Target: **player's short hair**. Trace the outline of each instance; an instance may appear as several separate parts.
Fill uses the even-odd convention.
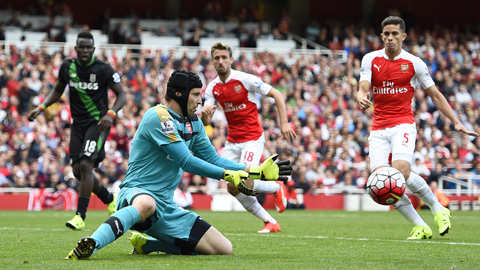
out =
[[[218,42],[214,44],[213,45],[211,48],[211,56],[213,56],[213,52],[216,50],[227,50],[229,52],[229,56],[232,57],[232,51],[231,47],[227,44],[220,42]]]
[[[78,40],[78,39],[82,38],[87,39],[92,39],[90,40],[94,41],[93,35],[89,32],[83,31],[84,32],[80,32],[77,37],[77,42]]]
[[[382,28],[382,32],[383,30],[383,28],[387,25],[399,25],[401,30],[405,33],[406,29],[405,23],[403,19],[397,16],[389,16],[384,19],[381,24]]]

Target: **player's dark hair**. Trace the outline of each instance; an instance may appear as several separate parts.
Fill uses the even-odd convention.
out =
[[[211,56],[213,56],[213,52],[216,50],[227,50],[229,53],[229,57],[232,57],[232,50],[230,46],[226,44],[221,42],[218,42],[214,44],[213,45],[211,48]]]
[[[383,20],[381,24],[382,28],[382,32],[383,30],[383,28],[387,25],[399,25],[403,33],[405,33],[406,29],[405,23],[403,19],[397,16],[389,16]]]
[[[93,36],[90,32],[82,31],[84,32],[80,32],[77,37],[77,42],[79,38],[89,39],[94,40]]]
[[[193,88],[201,88],[203,85],[198,75],[191,71],[183,70],[177,70],[172,73],[167,84],[166,100],[172,99],[178,102],[181,108],[184,117],[189,117],[188,112],[187,105],[190,92]],[[177,95],[178,92],[181,95]]]

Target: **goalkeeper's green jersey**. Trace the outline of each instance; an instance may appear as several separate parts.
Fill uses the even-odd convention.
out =
[[[167,201],[172,201],[174,192],[180,181],[184,170],[191,173],[216,179],[221,179],[224,169],[233,170],[243,170],[245,165],[236,163],[219,156],[211,144],[201,120],[195,115],[191,117],[182,117],[164,105],[160,104],[146,111],[135,135],[131,148],[127,173],[120,187],[137,187],[145,189],[155,194],[161,199]]]

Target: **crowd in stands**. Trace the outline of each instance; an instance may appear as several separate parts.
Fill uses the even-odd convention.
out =
[[[271,99],[259,99],[259,116],[264,127],[267,141],[264,156],[280,153],[282,159],[290,159],[295,166],[290,185],[309,193],[316,190],[340,189],[346,192],[362,190],[368,177],[368,138],[373,110],[360,111],[355,100],[362,56],[370,51],[382,48],[382,43],[377,33],[371,28],[339,24],[327,24],[323,28],[314,20],[306,29],[306,38],[331,48],[346,50],[349,56],[346,63],[320,55],[303,55],[299,53],[279,54],[268,52],[257,52],[252,57],[242,54],[235,60],[233,68],[257,75],[285,94],[289,120],[298,137],[290,143],[280,138],[277,115]],[[70,125],[68,90],[60,102],[50,107],[34,123],[25,119],[28,111],[42,102],[55,85],[59,67],[63,60],[75,56],[74,50],[67,54],[62,51],[50,55],[44,48],[35,51],[27,45],[12,45],[8,54],[0,47],[0,186],[23,187],[50,187],[57,188],[74,187],[78,184],[71,171],[68,152]],[[127,103],[116,119],[106,145],[106,157],[97,170],[97,174],[103,183],[116,189],[127,171],[129,147],[143,114],[148,108],[164,101],[166,83],[173,69],[187,69],[195,71],[206,85],[216,76],[208,51],[200,51],[195,58],[176,58],[174,52],[158,50],[153,57],[144,51],[134,54],[128,53],[122,58],[97,50],[97,57],[110,63],[121,76],[122,85],[127,94]],[[479,132],[480,117],[478,107],[480,99],[480,47],[479,32],[459,32],[455,29],[434,28],[420,31],[409,29],[405,49],[424,59],[435,82],[467,129]],[[443,175],[458,176],[473,175],[480,186],[480,139],[462,136],[457,133],[448,119],[439,113],[422,89],[416,89],[413,107],[418,127],[418,138],[412,169],[430,183]],[[226,138],[226,122],[218,106],[212,124],[206,130],[216,150],[221,154]],[[209,192],[213,189],[226,187],[223,182],[211,184],[207,179],[185,173],[182,183],[187,183],[193,191]],[[279,25],[288,30],[288,15]],[[246,10],[247,17],[256,17]]]

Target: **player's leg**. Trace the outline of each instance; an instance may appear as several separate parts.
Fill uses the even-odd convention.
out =
[[[390,139],[392,152],[392,166],[400,171],[405,176],[407,186],[409,186],[409,180],[411,173],[411,163],[414,151],[416,139],[416,128],[415,124],[403,124],[393,128],[387,135]],[[413,206],[410,200],[405,194],[402,199],[394,205],[394,208],[398,210],[406,219],[412,222],[415,226],[412,231],[410,236],[406,239],[422,239],[431,238],[432,233],[430,228],[420,216]]]
[[[425,180],[417,174],[411,172],[409,178],[406,182],[408,188],[424,202],[430,209],[434,216],[435,221],[437,225],[439,233],[442,236],[448,232],[451,227],[451,223],[450,219],[451,215],[450,210],[442,206],[435,195],[430,189]]]
[[[79,240],[75,248],[67,255],[66,259],[70,259],[74,260],[79,259],[86,259],[90,257],[98,250],[113,242],[136,224],[146,224],[155,212],[156,210],[156,202],[152,194],[146,191],[138,189],[130,189],[126,188],[121,190],[120,197],[119,201],[124,203],[119,206],[119,210],[113,214],[103,223],[96,230],[90,237],[85,237]]]
[[[232,184],[228,182],[227,187],[227,191],[239,201],[246,210],[264,222],[264,227],[259,232],[264,232],[264,233],[280,231],[281,229],[279,224],[260,204],[255,196],[248,196],[242,193]],[[260,160],[263,149],[263,142],[260,148],[252,148],[256,151],[250,151],[244,150],[245,143],[239,144],[227,142],[223,152],[223,157],[239,163],[247,164],[244,162],[248,162],[251,164],[258,165]],[[279,185],[275,182],[269,182],[273,184],[262,187],[264,191],[267,187],[278,186],[272,189],[272,193],[279,189]],[[262,186],[261,183],[257,185],[257,182],[264,182],[255,179],[253,188],[258,192],[263,192],[257,188]]]
[[[84,156],[90,155],[90,161],[91,159],[93,164],[92,169],[87,168],[81,172],[87,177],[93,177],[93,187],[92,192],[98,196],[103,203],[108,205],[110,215],[114,212],[116,207],[115,202],[115,196],[104,187],[100,182],[98,178],[93,171],[93,167],[94,168],[98,167],[98,165],[105,157],[105,153],[104,146],[110,130],[104,132],[100,132],[98,125],[91,125],[87,130],[85,137],[84,152]]]
[[[79,181],[79,199],[78,197],[76,216],[72,219],[66,222],[66,226],[76,230],[84,229],[87,209],[89,204],[91,193],[94,192],[105,204],[109,205],[109,212],[113,213],[116,207],[108,204],[114,203],[115,196],[101,185],[98,179],[93,173],[93,169],[105,156],[103,145],[108,133],[101,133],[96,125],[91,125],[85,129],[74,124],[72,126],[70,146],[72,161],[72,167],[74,175]]]
[[[156,222],[151,229],[147,231],[148,235],[133,232],[130,241],[134,248],[132,253],[137,254],[148,254],[152,252],[163,252],[176,255],[195,255],[199,254],[206,255],[228,255],[232,254],[232,243],[217,230],[207,222],[203,220],[197,215],[188,211],[188,213],[180,216],[176,219],[165,222],[165,220],[160,220]],[[179,227],[177,231],[172,231],[170,222],[181,224],[180,226],[173,226],[173,228]],[[183,212],[188,210],[179,210]]]
[[[93,186],[88,184],[81,181],[82,177],[81,175],[80,164],[81,160],[80,157],[82,149],[83,149],[85,134],[84,130],[79,126],[74,123],[71,128],[71,135],[69,148],[70,150],[70,155],[72,162],[72,170],[75,177],[79,182],[79,196],[77,202],[77,208],[76,215],[70,220],[66,222],[66,226],[72,229],[80,230],[84,228],[85,224],[84,220],[86,216],[86,210],[88,206]]]

